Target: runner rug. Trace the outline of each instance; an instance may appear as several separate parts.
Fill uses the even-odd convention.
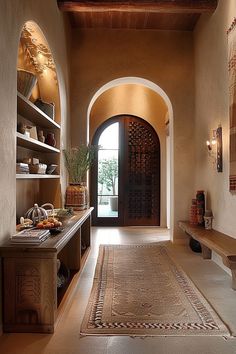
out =
[[[230,334],[227,328],[213,309],[184,272],[171,258],[166,247],[162,245],[153,245],[104,245],[100,246],[93,286],[88,304],[81,328],[81,335],[119,335],[142,336],[174,335],[178,336],[193,335],[212,335],[229,336]]]

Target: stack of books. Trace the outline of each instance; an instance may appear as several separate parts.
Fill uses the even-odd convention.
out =
[[[29,172],[29,165],[25,163],[16,163],[16,173],[19,174],[28,174]]]
[[[16,243],[36,244],[39,244],[45,240],[50,236],[50,231],[48,230],[30,229],[32,230],[27,229],[19,232],[16,234],[12,235],[11,240],[11,242]]]

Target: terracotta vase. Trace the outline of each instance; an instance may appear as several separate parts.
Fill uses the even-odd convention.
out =
[[[66,190],[66,208],[72,207],[75,210],[83,210],[88,208],[88,194],[87,187],[83,184],[85,183],[70,183]]]
[[[199,190],[196,195],[197,205],[197,209],[198,225],[204,226],[204,220],[205,206],[205,197],[204,192],[203,190]]]
[[[196,199],[192,199],[192,202],[189,213],[189,218],[190,224],[195,225],[199,224],[198,223],[197,210],[197,201]]]
[[[46,139],[45,138],[45,143],[53,147],[57,146],[56,145],[56,141],[55,138],[54,133],[48,133]]]

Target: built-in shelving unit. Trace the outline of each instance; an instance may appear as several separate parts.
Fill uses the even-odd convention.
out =
[[[60,150],[51,146],[34,139],[22,134],[18,132],[17,133],[17,145],[29,149],[36,151],[45,152],[49,152],[60,153]]]
[[[17,104],[18,112],[21,116],[25,117],[29,117],[31,122],[35,123],[35,124],[40,126],[43,128],[56,129],[54,128],[60,129],[60,125],[51,118],[25,97],[19,92],[17,94]]]
[[[57,116],[57,121],[47,115],[31,101],[19,92],[17,92],[17,120],[18,130],[20,126],[25,126],[29,132],[28,134],[22,134],[22,132],[16,131],[16,155],[17,163],[21,163],[33,158],[38,159],[40,163],[48,165],[54,164],[58,165],[53,174],[46,174],[16,173],[16,213],[17,221],[31,207],[36,203],[41,205],[47,202],[51,203],[56,207],[61,207],[60,173],[60,127],[58,113]],[[39,130],[43,130],[43,135],[46,137],[48,133],[53,133],[55,137],[56,143],[55,147],[45,143],[37,139]],[[31,134],[31,129],[34,129],[35,134]],[[57,105],[54,109],[58,109]]]
[[[16,174],[16,179],[59,179],[60,177],[60,175],[56,175],[42,174]]]

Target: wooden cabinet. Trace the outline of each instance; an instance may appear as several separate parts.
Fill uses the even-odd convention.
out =
[[[14,245],[9,241],[0,246],[0,255],[2,259],[3,285],[3,330],[6,332],[30,332],[53,333],[56,322],[62,313],[63,307],[61,304],[72,295],[74,289],[73,282],[77,280],[80,271],[89,249],[90,245],[90,237],[91,213],[94,208],[91,208],[77,213],[63,224],[64,230],[59,234],[52,236],[39,245]],[[70,278],[67,283],[63,288],[57,289],[57,259],[64,263],[70,270]]]

